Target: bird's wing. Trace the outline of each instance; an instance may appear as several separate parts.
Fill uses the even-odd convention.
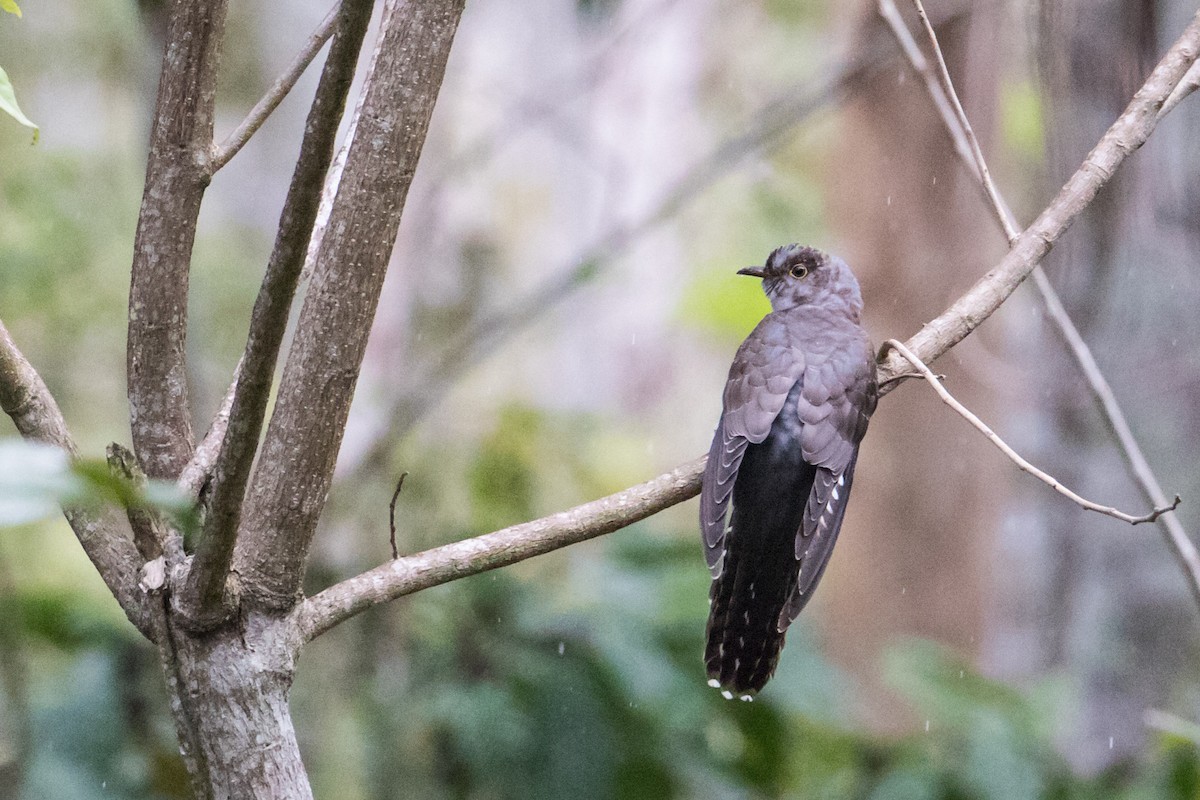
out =
[[[714,578],[721,574],[724,551],[724,542],[729,505],[738,471],[748,445],[760,443],[766,438],[790,391],[804,373],[805,361],[802,351],[792,346],[786,325],[773,315],[767,315],[741,345],[733,363],[725,388],[723,412],[714,434],[702,486],[700,519],[707,562]]]
[[[827,564],[843,520],[852,482],[859,445],[877,401],[874,367],[870,346],[864,339],[860,345],[837,351],[826,357],[809,357],[796,409],[802,423],[801,444],[804,461],[818,467],[795,542],[798,575],[796,583],[779,617],[778,628],[782,631],[799,614],[810,597]]]

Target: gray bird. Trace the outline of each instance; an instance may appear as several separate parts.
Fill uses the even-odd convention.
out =
[[[725,387],[722,413],[716,428],[703,480],[699,517],[707,561],[713,577],[705,659],[710,685],[722,689],[725,696],[749,699],[773,676],[787,629],[811,597],[829,559],[845,514],[859,447],[877,400],[873,347],[859,321],[863,303],[857,281],[843,260],[809,247],[792,244],[773,250],[763,266],[741,269],[738,273],[759,278],[773,309],[738,348]]]

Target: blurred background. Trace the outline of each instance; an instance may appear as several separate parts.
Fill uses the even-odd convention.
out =
[[[413,552],[570,507],[656,475],[706,450],[733,350],[768,307],[756,283],[733,275],[784,242],[801,241],[843,254],[861,278],[874,339],[910,336],[997,261],[1005,244],[872,4],[787,0],[472,0],[467,6],[399,236],[309,579],[310,592],[388,559],[387,503],[401,471],[410,473],[397,509],[401,552]],[[292,697],[297,729],[319,798],[1200,798],[1200,614],[1157,530],[1086,513],[1016,469],[927,390],[914,382],[883,400],[866,440],[843,537],[816,599],[792,629],[778,675],[754,704],[727,703],[705,686],[701,655],[708,583],[692,501],[618,533],[503,570],[440,587],[361,615],[306,648]],[[86,455],[129,437],[124,388],[125,299],[165,11],[161,1],[29,2],[22,19],[0,14],[0,61],[42,138],[0,117],[0,317],[56,395]],[[60,518],[0,534],[0,798],[176,798],[187,792],[154,652],[125,621]],[[1045,266],[1105,371],[1166,491],[1183,495],[1182,522],[1200,528],[1198,301],[1200,297],[1200,99],[1174,111],[1057,246]],[[952,72],[1001,188],[1026,224],[1050,200],[1195,12],[1183,0],[979,0],[929,3]],[[1145,509],[1083,381],[1027,287],[937,366],[953,391],[1023,454],[1087,496],[1140,514]],[[316,79],[310,74],[209,189],[192,269],[189,350],[198,430],[208,426],[239,355]],[[217,138],[233,128],[328,10],[321,2],[234,2],[224,51]]]

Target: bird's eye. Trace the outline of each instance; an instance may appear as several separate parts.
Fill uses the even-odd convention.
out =
[[[790,276],[796,279],[803,279],[809,274],[809,270],[807,266],[801,264],[797,264],[790,268],[789,272]]]

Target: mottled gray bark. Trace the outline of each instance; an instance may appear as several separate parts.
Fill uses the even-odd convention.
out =
[[[127,377],[133,445],[143,471],[151,478],[174,478],[183,470],[194,450],[185,350],[189,270],[201,202],[210,178],[209,166],[218,60],[226,7],[226,0],[175,0],[172,5],[150,143],[145,185],[135,238],[128,315]]]

